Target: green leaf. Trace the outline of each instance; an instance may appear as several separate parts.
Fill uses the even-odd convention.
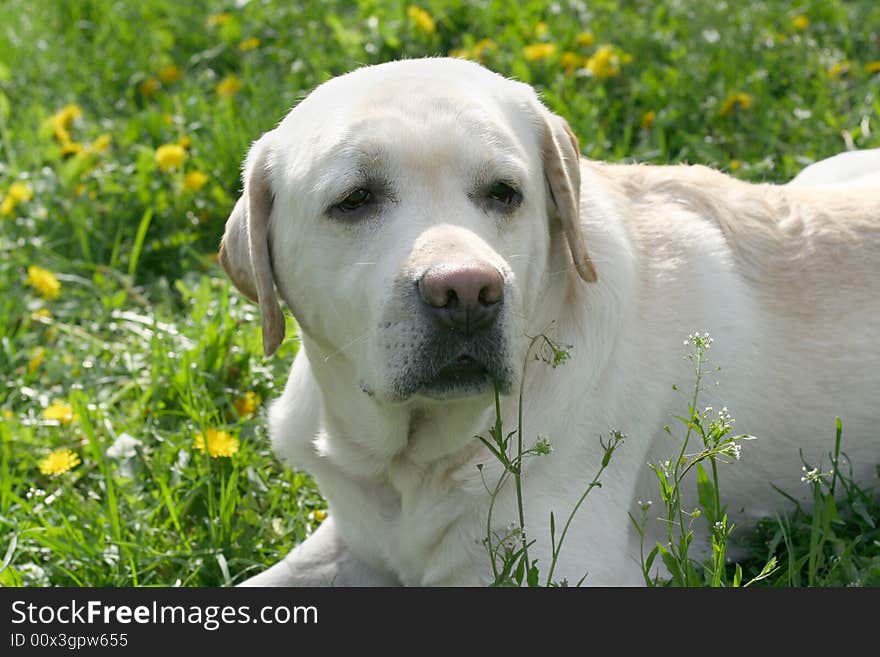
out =
[[[696,466],[698,498],[702,510],[710,527],[718,520],[715,514],[715,493],[713,484],[702,465],[699,462]]]
[[[20,573],[10,566],[1,571],[0,572],[0,587],[20,587],[24,584]]]
[[[680,570],[679,565],[676,559],[668,550],[658,543],[657,547],[662,560],[667,569],[670,573],[676,586],[684,586],[684,577]]]
[[[8,567],[11,562],[15,552],[18,542],[18,535],[13,533],[10,542],[8,546],[3,560],[0,564],[0,574]]]
[[[147,231],[153,216],[153,208],[149,207],[144,213],[140,221],[135,240],[129,260],[128,273],[129,277],[134,277],[143,246]]]
[[[645,569],[646,573],[650,571],[651,568],[658,553],[660,545],[658,545],[650,552],[645,562]]]
[[[836,503],[832,495],[829,494],[824,497],[822,512],[822,527],[825,538],[829,538],[833,531],[831,527],[831,522],[840,522],[840,517],[838,513]]]
[[[734,576],[733,581],[732,587],[737,588],[741,586],[742,578],[742,569],[740,564],[736,564]]]
[[[524,556],[521,556],[517,565],[514,577],[515,580],[518,585],[522,584],[525,574],[526,560]]]
[[[777,569],[777,561],[775,555],[768,560],[768,561],[757,576],[745,584],[744,587],[747,587],[754,583],[764,579],[773,574]]]
[[[479,435],[475,437],[477,437],[490,451],[502,464],[506,464],[506,458],[493,446],[489,440]]]
[[[873,529],[877,527],[874,519],[861,499],[855,499],[851,504],[852,509],[867,525]]]
[[[537,560],[529,567],[527,577],[527,583],[529,587],[539,587],[539,572],[537,566]]]

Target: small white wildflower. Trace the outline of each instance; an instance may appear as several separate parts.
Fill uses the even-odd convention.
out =
[[[724,530],[724,524],[720,521],[716,521],[713,526],[716,531],[720,532]]]
[[[103,550],[102,556],[104,560],[108,565],[113,566],[119,561],[119,554],[120,554],[118,545],[112,544]]]
[[[50,585],[50,581],[45,569],[35,563],[31,562],[30,563],[16,564],[15,567],[21,576],[25,586],[45,587]]]
[[[138,447],[142,446],[142,441],[139,440],[126,433],[122,433],[116,439],[111,446],[107,448],[106,453],[107,456],[114,459],[127,459],[136,456]]]
[[[809,483],[813,483],[819,481],[819,473],[818,468],[814,468],[809,470],[803,465],[802,470],[805,474],[801,478],[801,482]]]

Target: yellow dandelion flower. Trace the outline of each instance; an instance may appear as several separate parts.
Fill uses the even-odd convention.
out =
[[[737,100],[739,105],[742,109],[747,110],[751,108],[753,102],[753,98],[750,94],[746,93],[738,93],[737,96]]]
[[[71,156],[76,155],[83,152],[85,149],[84,145],[80,143],[71,141],[66,141],[68,142],[62,144],[60,151],[62,156]]]
[[[410,5],[407,11],[408,16],[417,29],[427,34],[434,34],[436,31],[436,25],[434,20],[428,12],[419,7]]]
[[[538,38],[542,37],[548,33],[549,29],[546,23],[542,21],[537,23],[534,28],[534,35]]]
[[[194,448],[201,452],[205,452],[206,448],[209,456],[213,458],[226,457],[231,457],[239,451],[239,441],[226,431],[209,428],[203,433],[197,434],[194,443]]]
[[[729,164],[729,168],[731,171],[735,171],[741,168],[742,164],[740,160],[736,159],[732,159]]]
[[[83,113],[81,108],[75,104],[69,104],[61,109],[55,116],[64,126],[69,127],[76,119],[81,117]]]
[[[14,412],[8,409],[4,409],[3,414],[2,413],[4,420],[10,420],[14,418],[15,416]]]
[[[243,52],[250,51],[255,49],[259,47],[260,43],[260,39],[255,37],[251,37],[240,42],[238,46],[239,50]]]
[[[7,194],[0,203],[0,215],[7,216],[11,215],[13,213],[16,206],[16,201],[11,195]]]
[[[484,55],[487,51],[497,49],[497,44],[491,39],[485,38],[478,41],[474,44],[473,49],[474,53],[478,56]]]
[[[184,148],[188,148],[191,146],[192,142],[191,138],[188,136],[184,136],[179,139],[177,143]]]
[[[76,104],[69,104],[50,117],[49,122],[55,131],[56,137],[59,141],[63,141],[65,136],[69,138],[68,130],[74,121],[78,118],[82,116],[82,110]]]
[[[42,413],[42,417],[47,420],[57,421],[62,424],[67,424],[75,420],[76,416],[73,411],[73,407],[69,404],[60,400],[54,400]]]
[[[28,201],[33,197],[33,193],[30,187],[24,182],[17,181],[11,184],[0,206],[0,215],[8,216],[12,214],[15,208],[19,203]]]
[[[315,521],[319,523],[323,522],[327,516],[327,511],[320,509],[312,511],[312,515]]]
[[[32,318],[47,319],[51,319],[51,313],[48,308],[41,308],[31,313]]]
[[[28,274],[24,282],[33,287],[45,298],[49,300],[59,298],[61,285],[56,276],[51,272],[45,269],[35,265],[28,266]]]
[[[159,79],[164,83],[169,84],[179,81],[182,77],[182,72],[175,64],[168,64],[161,67],[158,72]]]
[[[722,104],[719,110],[719,114],[723,117],[730,115],[735,109],[739,108],[743,110],[747,110],[751,108],[753,101],[752,95],[742,92],[737,92],[728,97]]]
[[[588,47],[592,46],[595,42],[595,37],[593,33],[589,32],[582,32],[577,35],[575,40],[579,46]]]
[[[150,76],[141,82],[138,88],[139,92],[145,97],[150,97],[156,94],[160,87],[161,86],[159,81],[156,77]]]
[[[870,75],[880,72],[880,61],[873,61],[866,64],[864,68],[865,72]]]
[[[656,118],[656,112],[653,110],[649,110],[643,114],[640,124],[643,129],[648,129],[652,128],[655,122]]]
[[[40,366],[44,360],[46,352],[45,348],[41,347],[37,347],[32,351],[32,355],[28,364],[28,373],[33,374]]]
[[[796,30],[801,31],[807,30],[810,25],[810,19],[805,15],[802,14],[797,16],[792,19],[792,24]]]
[[[231,14],[227,13],[220,13],[216,14],[208,15],[206,22],[208,27],[212,27],[219,26],[223,25],[229,22],[232,18]]]
[[[582,65],[584,60],[579,54],[569,51],[561,53],[560,59],[560,63],[567,73],[571,73]]]
[[[70,132],[65,128],[57,125],[53,125],[53,129],[55,138],[58,143],[63,145],[68,144],[72,142],[72,138]]]
[[[222,97],[230,98],[239,92],[243,85],[242,81],[235,74],[229,74],[216,86],[216,93]]]
[[[497,49],[497,44],[491,39],[485,38],[478,41],[470,48],[466,48],[454,49],[448,52],[450,57],[473,60],[483,62],[490,52]]]
[[[157,148],[154,157],[161,171],[166,171],[179,168],[182,164],[186,157],[185,149],[179,144],[164,144]]]
[[[239,416],[244,417],[254,413],[262,401],[261,397],[253,391],[247,391],[243,396],[235,400],[233,404]]]
[[[199,191],[207,182],[209,178],[205,173],[195,170],[186,174],[183,181],[183,187],[188,191]]]
[[[591,56],[587,59],[585,67],[596,79],[603,79],[617,76],[620,71],[620,61],[612,46],[608,45],[603,45]]]
[[[535,61],[547,59],[553,56],[556,52],[556,44],[552,43],[537,43],[528,45],[523,48],[523,52],[524,56],[527,61]]]
[[[828,75],[831,80],[836,80],[850,72],[850,62],[845,60],[843,61],[837,62],[828,68]]]
[[[42,474],[56,476],[64,473],[79,465],[81,461],[78,455],[70,449],[59,449],[53,451],[38,463],[39,469]]]
[[[112,141],[112,136],[108,134],[103,134],[98,136],[92,144],[88,147],[88,151],[92,153],[103,153],[108,149]]]
[[[33,193],[30,187],[24,182],[17,181],[11,184],[7,193],[17,202],[24,202],[28,201],[33,197]]]

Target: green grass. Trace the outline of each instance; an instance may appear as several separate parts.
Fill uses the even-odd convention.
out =
[[[249,390],[267,401],[277,395],[297,346],[291,339],[271,361],[261,357],[257,310],[230,288],[213,255],[239,188],[238,172],[247,147],[317,83],[357,66],[403,57],[443,54],[492,38],[481,50],[486,65],[538,86],[550,106],[569,119],[588,157],[713,164],[747,180],[786,180],[808,163],[848,147],[880,147],[880,74],[865,66],[880,59],[880,6],[872,0],[745,3],[559,1],[559,15],[543,2],[425,2],[437,32],[419,31],[402,3],[392,1],[221,3],[8,0],[0,5],[0,198],[19,180],[34,193],[0,218],[0,583],[65,585],[211,585],[237,582],[278,558],[313,529],[325,505],[309,477],[285,469],[270,453],[263,405],[241,417],[234,405]],[[756,539],[755,563],[777,552],[789,577],[775,584],[877,583],[877,499],[847,487],[836,514],[814,521],[809,512],[794,512],[785,531],[769,522]],[[47,119],[70,103],[83,112],[69,127],[70,140],[87,146],[106,133],[112,140],[106,151],[64,155]],[[589,57],[603,44],[613,44],[619,72],[602,80],[566,71],[561,61]],[[225,430],[241,447],[232,457],[211,458],[193,448],[196,435],[209,429]],[[57,477],[41,474],[39,464],[52,449],[73,449],[82,463]],[[25,282],[31,264],[55,272],[61,284],[59,297],[49,300]],[[183,168],[161,172],[154,158],[158,146],[188,140]],[[70,422],[47,420],[42,413],[55,399],[70,404],[77,418]],[[523,47],[537,42],[554,43],[557,52],[546,60],[527,61]],[[124,433],[140,442],[129,457],[108,456],[107,449]],[[231,98],[219,97],[216,84],[233,74],[243,85]],[[186,190],[182,176],[198,170],[208,177],[199,190]],[[152,81],[170,63],[179,68],[180,80]],[[726,114],[721,107],[738,92],[749,98]],[[239,44],[255,36],[259,46],[243,52]],[[209,24],[208,16],[226,11],[229,19]],[[592,45],[577,44],[584,31],[595,36]],[[793,21],[800,14],[810,19],[800,30]]]

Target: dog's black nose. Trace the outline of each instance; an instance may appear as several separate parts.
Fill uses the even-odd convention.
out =
[[[494,267],[484,264],[450,267],[436,266],[425,272],[418,282],[419,293],[428,310],[440,325],[449,330],[458,331],[468,336],[478,333],[490,327],[498,316],[503,298],[504,281],[501,275]]]

